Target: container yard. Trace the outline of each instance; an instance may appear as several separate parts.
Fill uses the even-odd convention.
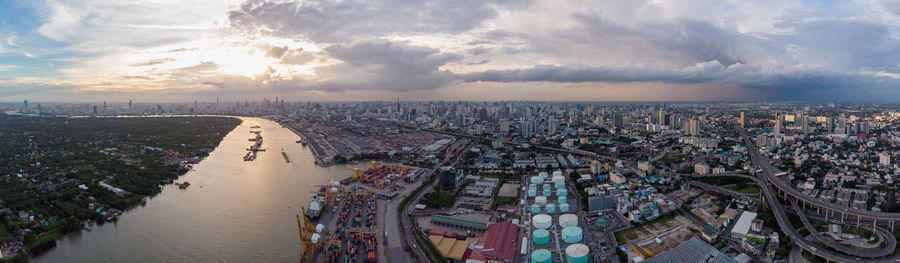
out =
[[[355,262],[363,262],[368,263],[377,262],[377,206],[376,195],[369,190],[353,187],[342,186],[334,182],[323,197],[319,197],[322,203],[321,213],[313,234],[304,236],[304,231],[310,231],[312,223],[306,223],[306,229],[301,225],[301,246],[306,248],[301,253],[301,262],[324,262],[331,263],[342,262],[346,263]],[[306,218],[305,221],[316,221],[312,218]],[[306,251],[311,251],[309,256]]]
[[[376,162],[369,162],[371,166],[368,170],[363,170],[356,168],[349,169],[354,175],[340,182],[344,185],[349,185],[357,183],[377,189],[384,189],[395,184],[400,180],[402,180],[413,173],[415,169],[396,165],[382,165]]]

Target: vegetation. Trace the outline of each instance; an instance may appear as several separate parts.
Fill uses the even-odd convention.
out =
[[[0,170],[0,209],[8,209],[11,213],[0,218],[4,224],[0,228],[0,241],[20,237],[33,253],[52,247],[56,238],[80,229],[83,220],[93,220],[102,223],[120,211],[138,204],[146,197],[161,193],[161,184],[170,183],[215,148],[226,134],[240,123],[240,119],[220,117],[112,118],[43,118],[1,115],[0,120],[0,136],[5,137],[0,143],[0,159],[3,163]],[[102,182],[129,192],[120,196],[100,186]]]

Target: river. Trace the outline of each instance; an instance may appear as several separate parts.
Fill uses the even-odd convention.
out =
[[[347,166],[318,167],[314,163],[314,157],[309,149],[295,142],[301,138],[276,122],[257,118],[243,118],[243,123],[226,135],[221,143],[209,156],[175,182],[189,181],[192,185],[183,191],[174,185],[166,185],[160,194],[146,201],[146,205],[133,208],[121,215],[118,222],[95,227],[89,232],[73,233],[58,241],[59,246],[31,260],[38,263],[47,262],[296,262],[299,258],[299,239],[296,220],[301,205],[306,206],[310,191],[316,190],[315,186],[348,177]],[[250,126],[261,125],[264,152],[260,152],[256,161],[245,162],[242,158],[250,144]],[[285,162],[281,152],[282,147],[290,159],[290,163]]]

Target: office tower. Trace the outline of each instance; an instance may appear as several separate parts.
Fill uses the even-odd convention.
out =
[[[506,135],[509,134],[510,129],[510,125],[508,120],[501,120],[499,126],[499,131],[502,135]]]
[[[555,134],[557,129],[558,124],[558,120],[554,117],[551,117],[548,121],[548,134]]]
[[[748,125],[748,120],[744,111],[741,111],[740,114],[740,123],[741,127],[742,127],[746,128]]]
[[[521,133],[522,137],[525,138],[529,138],[533,137],[535,129],[535,124],[533,119],[529,119],[531,120],[527,120],[522,124]]]
[[[775,119],[774,133],[782,133],[784,129],[784,117],[781,113],[777,113]]]
[[[23,113],[29,113],[28,104],[28,100],[24,100],[22,109],[20,111]]]
[[[801,116],[800,118],[802,133],[804,134],[808,134],[809,132],[809,120],[808,116]]]
[[[622,114],[617,113],[615,114],[614,115],[613,126],[616,128],[624,128],[624,118]]]

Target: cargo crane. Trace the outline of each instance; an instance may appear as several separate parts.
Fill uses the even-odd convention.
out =
[[[362,170],[358,168],[348,168],[348,170],[353,172],[353,180],[358,181],[362,181],[365,175],[365,171]]]
[[[312,242],[312,233],[314,233],[314,229],[310,229],[308,221],[304,220],[305,224],[301,223],[299,213],[296,217],[297,221],[300,240],[300,262],[312,262],[315,254],[316,244]],[[302,213],[306,215],[305,208],[301,208]]]
[[[368,161],[370,162],[366,162],[371,165],[370,170],[372,170],[373,171],[377,169],[381,166],[381,163],[374,161]]]

